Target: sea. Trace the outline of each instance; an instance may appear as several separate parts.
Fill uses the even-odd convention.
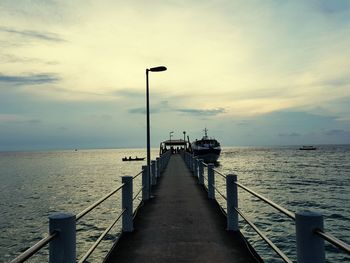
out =
[[[120,185],[122,176],[135,176],[140,172],[146,161],[130,162],[123,162],[122,157],[146,157],[146,149],[97,149],[87,150],[69,150],[18,152],[0,152],[0,262],[8,262],[47,235],[48,231],[48,216],[58,212],[77,214],[96,201]],[[216,170],[224,174],[238,174],[238,181],[289,210],[293,212],[304,211],[314,211],[324,215],[325,231],[350,244],[350,145],[319,145],[315,151],[300,151],[298,146],[250,147],[224,147],[221,154]],[[255,225],[289,257],[296,262],[295,226],[293,221],[243,190],[239,190],[239,207]],[[118,192],[77,222],[77,254],[79,259],[85,253],[101,234],[118,216],[121,210],[121,193]],[[240,227],[243,234],[265,262],[283,262],[277,256],[244,221],[240,220]],[[118,222],[89,258],[87,262],[101,262],[120,235],[120,222]],[[350,256],[326,243],[326,262],[350,262]],[[48,262],[48,249],[45,247],[27,262]],[[217,175],[215,182],[219,190],[225,193],[224,179]],[[135,196],[141,188],[141,175],[135,178],[134,190]],[[151,149],[152,159],[158,156],[158,149]],[[217,194],[218,202],[225,208],[225,201]],[[140,204],[140,195],[134,201],[134,209]]]

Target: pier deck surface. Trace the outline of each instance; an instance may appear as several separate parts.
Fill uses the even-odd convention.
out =
[[[194,178],[179,155],[173,155],[157,186],[152,189],[154,197],[140,208],[134,222],[134,233],[124,233],[119,241],[111,251],[105,262],[109,263],[114,262],[199,262],[256,262],[250,253],[244,240],[238,232],[226,231],[226,218],[221,212],[216,202],[207,198],[207,194]]]

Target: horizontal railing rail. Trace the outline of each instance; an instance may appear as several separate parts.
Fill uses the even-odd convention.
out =
[[[144,188],[144,187],[143,185],[135,195],[133,198],[133,201],[136,200],[139,195],[140,195]]]
[[[78,214],[76,216],[76,221],[78,221],[84,216],[90,212],[95,208],[101,204],[103,202],[113,195],[121,189],[123,188],[124,184],[122,184],[115,189],[91,205]]]
[[[25,251],[17,257],[11,261],[9,262],[12,263],[19,263],[24,262],[30,258],[40,250],[44,247],[51,241],[58,236],[59,233],[57,232],[53,232],[53,233],[46,237],[42,239],[34,245]]]
[[[225,179],[227,178],[226,175],[225,175],[217,170],[215,169],[213,169],[214,172],[219,175]]]
[[[226,180],[226,187],[228,187],[228,176],[213,168],[213,164],[206,164],[194,157],[189,153],[185,153],[183,157],[190,170],[191,170],[198,179],[203,178],[203,171],[201,171],[204,166],[208,168],[208,180],[204,179],[203,181],[207,181],[208,187],[205,187],[208,192],[208,197],[214,199],[215,199],[215,192],[219,194],[223,199],[227,201],[227,211],[228,229],[233,228],[233,229],[238,228],[238,217],[231,215],[233,211],[229,212],[231,206],[233,205],[228,202],[238,202],[238,194],[237,187],[238,187],[248,192],[277,210],[289,218],[295,221],[297,230],[297,236],[299,231],[299,235],[305,237],[305,233],[301,233],[307,224],[304,218],[305,214],[301,213],[298,213],[299,221],[297,219],[297,214],[279,205],[248,187],[236,181],[236,179],[230,179],[231,181],[236,187],[231,189],[236,189],[234,195],[236,197],[230,197],[223,195],[215,185],[214,174],[217,174]],[[313,223],[307,226],[310,230],[313,226],[313,233],[339,249],[349,254],[350,252],[350,246],[344,242],[330,234],[315,226],[319,224],[322,228],[323,223],[319,223],[323,220],[321,215],[310,212],[310,214],[306,213],[306,217],[310,217]],[[235,206],[233,209],[237,215],[239,214],[270,247],[286,262],[292,262],[287,256],[250,221],[244,213]],[[312,245],[302,242],[303,244],[299,244],[298,254],[298,258],[313,253],[319,258],[312,259],[312,262],[324,262],[324,255],[324,249],[315,249],[314,246],[312,252],[308,251]],[[227,189],[227,195],[232,194]],[[310,261],[305,261],[301,260],[301,262],[308,262]],[[297,237],[297,247],[298,245],[298,236]],[[235,218],[229,218],[232,216]],[[321,245],[318,244],[316,247]]]
[[[248,218],[242,211],[236,208],[235,207],[236,212],[240,214],[241,216],[254,230],[271,248],[272,249],[277,253],[280,258],[284,260],[284,262],[293,263],[293,261],[288,258],[270,239],[258,229],[258,227],[250,220]]]
[[[223,199],[227,201],[227,197],[219,191],[217,187],[214,186],[216,185],[212,185],[215,190]]]
[[[325,240],[329,242],[331,244],[345,252],[349,254],[350,254],[350,245],[349,245],[337,238],[330,234],[323,231],[319,229],[316,229],[315,232],[315,234],[319,235],[321,237]]]
[[[143,168],[139,173],[134,176],[133,175],[133,179],[135,179],[140,175],[142,174],[143,170]]]
[[[236,182],[235,183],[236,185],[250,193],[261,200],[278,210],[290,218],[294,220],[295,220],[295,214],[272,201],[260,194],[247,187],[240,183]]]
[[[78,262],[78,263],[82,263],[86,261],[88,258],[94,251],[103,239],[109,232],[119,220],[122,216],[125,213],[126,209],[123,209],[121,213],[118,216],[105,230],[95,242],[89,249],[85,254]]]

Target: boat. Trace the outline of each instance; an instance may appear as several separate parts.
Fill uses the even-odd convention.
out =
[[[160,149],[159,154],[160,156],[170,150],[172,154],[174,154],[182,152],[183,150],[188,151],[189,145],[185,140],[179,139],[172,139],[168,140],[167,140],[160,143]]]
[[[300,150],[314,150],[318,149],[314,146],[303,146],[298,149]]]
[[[194,156],[204,160],[205,163],[216,163],[219,157],[220,157],[221,149],[220,143],[215,139],[213,138],[209,138],[207,134],[208,131],[205,127],[204,131],[205,133],[201,140],[197,140],[193,141],[191,145],[192,151]]]
[[[145,157],[141,158],[137,157],[134,158],[130,157],[124,157],[123,156],[122,161],[142,161],[146,158]]]

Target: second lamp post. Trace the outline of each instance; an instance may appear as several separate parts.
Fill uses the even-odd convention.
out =
[[[150,152],[150,120],[149,101],[149,72],[159,72],[167,70],[168,69],[164,66],[157,66],[159,67],[155,67],[148,69],[146,69],[146,104],[147,132],[147,171],[149,179],[150,181],[151,176],[150,163],[151,162],[150,157],[151,159]],[[149,181],[149,186],[151,186],[151,182]]]

